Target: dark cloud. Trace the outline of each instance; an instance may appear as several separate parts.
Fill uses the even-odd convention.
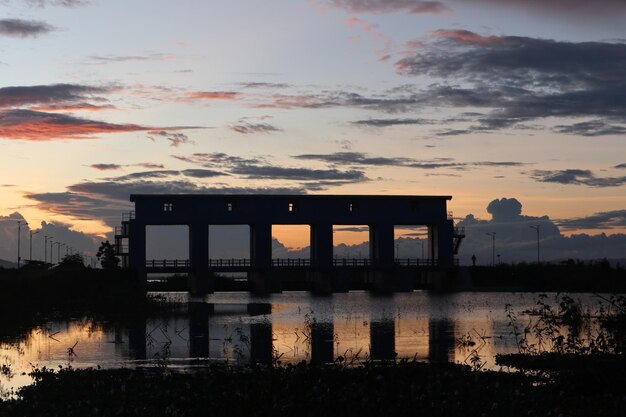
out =
[[[132,173],[121,176],[109,178],[105,178],[105,180],[110,181],[122,182],[125,183],[131,181],[150,179],[161,178],[166,178],[174,176],[178,176],[181,172],[174,170],[157,170],[153,171],[144,171]]]
[[[240,121],[235,124],[230,126],[230,129],[238,133],[245,134],[265,134],[279,132],[283,130],[267,123],[253,123],[244,121]]]
[[[88,166],[98,170],[104,171],[111,170],[118,170],[124,167],[133,166],[137,166],[149,169],[164,169],[164,164],[144,163],[133,164],[127,165],[123,165],[112,163],[102,163],[98,164],[93,164]]]
[[[560,220],[556,221],[559,226],[569,230],[592,229],[622,229],[626,228],[626,210],[617,210],[615,211],[603,212],[594,214],[590,216],[564,220]]]
[[[251,107],[258,108],[299,109],[318,109],[340,107],[352,107],[370,110],[376,110],[391,113],[403,112],[414,109],[423,104],[424,98],[414,93],[390,92],[370,97],[354,92],[338,90],[339,91],[324,91],[319,93],[283,94],[278,94],[256,97],[254,102],[250,103]]]
[[[174,158],[186,162],[205,167],[220,167],[238,165],[255,165],[266,161],[262,158],[244,158],[236,156],[232,156],[224,153],[215,152],[213,153],[195,153],[189,156],[177,155],[170,155]]]
[[[542,182],[563,184],[570,185],[582,185],[599,188],[610,187],[617,187],[626,184],[626,176],[618,177],[597,177],[591,170],[571,169],[566,169],[564,170],[556,170],[552,171],[542,170],[537,170],[533,171],[531,177],[537,181]]]
[[[118,164],[110,163],[99,163],[101,164],[96,164],[88,165],[92,168],[103,171],[110,170],[118,170],[122,168],[123,166]]]
[[[596,214],[592,216],[576,219],[553,221],[546,216],[537,217],[521,215],[521,202],[514,198],[494,199],[489,205],[493,214],[492,220],[480,220],[469,214],[457,224],[465,231],[466,238],[461,245],[459,257],[462,264],[471,264],[471,255],[476,255],[478,264],[492,264],[493,242],[491,234],[495,232],[495,249],[501,262],[537,262],[537,233],[539,233],[540,255],[542,261],[555,261],[571,258],[578,259],[623,258],[626,250],[626,234],[617,234],[608,236],[603,233],[596,235],[579,234],[568,237],[561,235],[558,225],[570,229],[604,229],[623,228],[626,224],[626,211],[622,210]]]
[[[29,6],[38,7],[54,6],[69,7],[78,7],[87,5],[92,2],[89,0],[24,0]]]
[[[613,18],[618,19],[626,13],[626,4],[621,0],[596,0],[592,1],[584,0],[553,0],[549,1],[535,0],[453,0],[452,4],[456,3],[472,5],[487,5],[492,7],[505,8],[515,8],[519,10],[526,10],[534,13],[543,16],[547,13],[555,16],[559,18],[563,21],[568,21],[562,16],[578,16],[582,18],[586,21],[596,21],[606,23],[608,18]]]
[[[517,199],[513,198],[508,199],[506,198],[492,200],[487,207],[487,212],[491,214],[494,222],[511,221],[515,219],[520,217],[522,210],[522,205]]]
[[[471,127],[471,131],[500,129],[515,126],[521,122],[548,117],[589,117],[593,116],[623,121],[626,113],[626,95],[622,94],[626,87],[626,42],[568,42],[517,36],[485,36],[462,30],[439,30],[432,33],[434,41],[423,43],[413,56],[406,57],[396,63],[397,70],[404,75],[427,76],[446,80],[446,85],[433,85],[420,93],[421,100],[416,96],[414,101],[434,106],[486,108],[492,110],[483,117],[477,116],[478,125]],[[451,84],[460,82],[463,87]],[[590,132],[598,131],[592,126]]]
[[[449,10],[447,6],[442,2],[438,1],[406,0],[327,0],[325,3],[331,6],[345,10],[352,13],[395,13],[399,12],[415,14],[424,14],[422,13],[435,14],[445,12]]]
[[[162,169],[166,167],[162,164],[152,163],[139,163],[134,165],[149,169]]]
[[[68,103],[79,104],[87,100],[91,100],[104,101],[101,95],[113,92],[118,87],[103,87],[75,84],[52,84],[50,85],[20,86],[12,86],[0,88],[0,108],[31,106],[31,105]]]
[[[329,154],[304,154],[292,156],[297,159],[322,161],[327,163],[341,165],[383,166],[392,166],[422,169],[450,168],[461,169],[474,166],[487,166],[514,167],[527,165],[521,162],[506,161],[496,162],[492,161],[466,162],[458,162],[450,158],[437,158],[430,160],[417,160],[412,158],[400,157],[372,157],[360,152],[336,152]]]
[[[392,119],[372,119],[358,120],[351,123],[358,126],[375,127],[380,128],[399,125],[416,125],[429,124],[433,122],[428,120],[423,119],[407,118],[402,119],[398,118]]]
[[[231,173],[244,176],[253,179],[278,179],[301,180],[325,180],[330,181],[337,180],[341,180],[353,182],[360,182],[368,180],[363,171],[355,170],[342,171],[335,169],[324,169],[290,168],[271,166],[250,166],[245,165],[232,168]]]
[[[196,178],[210,178],[218,176],[223,176],[228,174],[217,171],[210,170],[204,169],[186,169],[179,172],[184,176]]]
[[[100,65],[109,63],[113,63],[135,61],[171,61],[175,59],[175,55],[160,53],[150,53],[152,54],[140,55],[95,55],[87,57],[87,63],[95,64]]]
[[[170,146],[175,147],[185,144],[195,144],[195,141],[191,140],[186,134],[178,132],[170,132],[163,130],[157,131],[150,131],[148,137],[153,140],[157,137],[164,138],[170,142]]]
[[[590,137],[610,135],[621,135],[626,134],[626,127],[624,126],[611,124],[602,120],[595,120],[591,121],[581,122],[570,125],[557,125],[554,130],[559,133],[569,134],[573,134]]]
[[[44,260],[45,256],[50,262],[50,241],[59,242],[65,245],[59,248],[55,245],[53,252],[53,262],[57,261],[59,254],[62,259],[66,252],[65,246],[71,247],[74,252],[82,252],[89,256],[94,256],[101,241],[100,237],[72,230],[70,225],[57,221],[49,222],[43,221],[38,225],[34,223],[25,224],[25,220],[21,213],[15,212],[7,216],[0,216],[0,259],[17,262],[17,220],[22,221],[21,232],[28,236],[30,231],[37,232],[33,233],[32,246],[32,260]],[[30,258],[28,248],[22,247],[22,260]],[[43,236],[52,237],[44,248],[46,241]],[[22,245],[25,239],[22,235]]]
[[[78,194],[101,200],[107,200],[128,201],[130,194],[191,194],[196,193],[217,194],[302,194],[306,191],[301,187],[216,187],[206,186],[185,180],[160,182],[140,180],[126,183],[121,183],[116,181],[84,182],[68,186],[68,191],[72,194]]]
[[[122,212],[127,211],[131,208],[130,204],[123,201],[114,201],[117,199],[104,198],[97,196],[82,193],[67,192],[45,193],[26,193],[24,197],[35,202],[34,207],[38,208],[46,212],[74,218],[81,220],[100,220],[109,225],[114,225],[118,223]]]
[[[21,38],[32,37],[37,37],[41,35],[46,34],[56,29],[45,22],[31,20],[11,19],[0,19],[0,36],[17,37]]]
[[[622,169],[626,169],[626,163],[623,163],[619,164],[613,167],[615,168]]]
[[[282,89],[292,87],[288,84],[284,83],[279,83],[257,82],[243,82],[239,84],[239,85],[244,88],[252,88],[275,89]]]

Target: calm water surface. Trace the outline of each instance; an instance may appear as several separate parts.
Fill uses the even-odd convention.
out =
[[[415,358],[420,361],[448,361],[469,364],[471,353],[475,349],[487,368],[498,369],[494,361],[495,354],[517,352],[517,346],[504,306],[510,303],[518,316],[519,326],[524,327],[533,316],[522,313],[536,307],[538,293],[462,293],[440,294],[418,291],[387,296],[375,296],[365,292],[353,292],[317,298],[305,292],[287,292],[264,297],[252,296],[246,293],[218,293],[195,299],[184,293],[163,293],[168,299],[180,302],[180,308],[163,316],[132,320],[125,324],[94,323],[88,320],[51,321],[29,332],[24,339],[0,346],[0,363],[9,366],[13,375],[0,375],[0,389],[4,391],[31,383],[28,373],[34,367],[127,367],[167,365],[176,368],[203,366],[210,362],[221,361],[243,365],[251,361],[293,363],[304,360],[319,363],[333,362],[339,355],[355,363],[366,359]],[[591,294],[578,294],[573,297],[594,312],[600,301]],[[470,335],[476,343],[472,348],[465,348],[457,342]],[[555,294],[548,294],[548,299],[556,307]]]

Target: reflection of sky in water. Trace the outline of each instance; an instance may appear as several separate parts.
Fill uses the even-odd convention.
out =
[[[470,350],[458,348],[456,340],[470,334],[486,367],[495,369],[494,357],[496,353],[517,352],[517,347],[505,311],[505,304],[511,304],[519,319],[519,329],[523,328],[532,317],[521,313],[535,307],[538,294],[478,293],[433,294],[425,292],[403,293],[382,297],[363,292],[335,294],[331,297],[315,297],[303,292],[287,292],[264,297],[253,297],[246,293],[220,293],[207,296],[203,299],[189,299],[187,294],[167,294],[180,302],[195,301],[188,307],[163,317],[131,321],[123,325],[95,324],[89,321],[50,322],[30,332],[24,340],[15,345],[5,345],[0,348],[0,362],[10,365],[14,377],[0,377],[3,390],[31,383],[30,377],[20,374],[31,371],[32,366],[114,367],[154,366],[166,361],[170,367],[196,366],[211,361],[228,361],[235,364],[244,364],[252,360],[268,361],[278,357],[283,364],[303,361],[330,362],[340,356],[356,361],[368,358],[381,359],[391,358],[396,351],[398,358],[415,358],[421,361],[450,361],[469,363]],[[598,302],[592,295],[575,295],[585,305],[593,311]],[[548,298],[556,308],[553,295]]]

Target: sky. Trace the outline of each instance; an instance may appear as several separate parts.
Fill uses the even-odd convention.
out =
[[[69,247],[91,253],[132,206],[127,199],[131,193],[262,193],[453,195],[448,207],[469,232],[476,227],[475,243],[464,250],[488,254],[491,241],[485,234],[503,219],[514,225],[498,231],[502,244],[523,219],[525,245],[531,247],[534,230],[526,227],[544,219],[563,249],[581,236],[614,239],[606,247],[594,242],[594,256],[626,253],[626,26],[626,4],[621,0],[529,0],[284,0],[209,2],[198,0],[0,0],[0,259],[16,259],[16,220],[28,221],[21,238],[26,242],[32,229],[37,254],[43,249],[42,235],[54,236]],[[487,208],[503,199],[520,203],[499,219]],[[284,234],[281,242],[291,249],[306,246]],[[590,247],[575,253],[591,256]],[[555,249],[554,257],[571,256]]]

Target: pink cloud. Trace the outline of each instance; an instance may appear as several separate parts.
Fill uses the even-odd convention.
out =
[[[486,46],[496,44],[502,44],[506,42],[504,38],[496,36],[483,36],[467,30],[442,30],[436,30],[431,32],[434,36],[443,38],[469,46]]]

